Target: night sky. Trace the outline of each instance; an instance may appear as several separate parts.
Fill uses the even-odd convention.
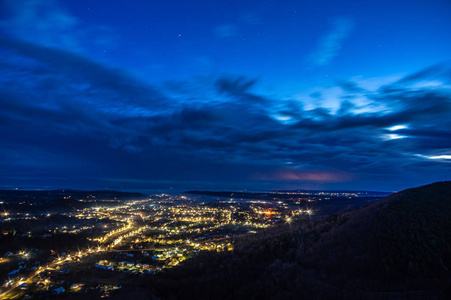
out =
[[[451,180],[451,5],[448,0],[354,1],[259,1],[75,0],[1,0],[0,5],[0,188],[38,189],[55,188],[100,189],[159,189],[258,190],[281,189],[351,189],[393,191],[441,180]]]

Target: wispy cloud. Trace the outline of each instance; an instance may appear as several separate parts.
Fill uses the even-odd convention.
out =
[[[110,27],[104,26],[87,26],[62,6],[61,3],[55,0],[23,0],[19,1],[9,0],[5,0],[0,5],[0,9],[3,13],[3,18],[0,22],[0,33],[7,37],[21,40],[49,47],[53,47],[79,53],[83,52],[87,43],[92,43],[103,46],[110,46],[115,45],[115,38]]]
[[[80,43],[74,33],[79,24],[79,20],[75,17],[66,11],[54,0],[26,0],[22,1],[6,0],[3,5],[8,14],[6,18],[0,24],[1,29],[9,35],[13,37],[32,42],[38,42],[43,45],[63,47],[76,49],[80,49]]]
[[[355,24],[350,19],[344,18],[337,18],[332,21],[332,28],[320,41],[315,51],[311,55],[310,59],[314,65],[322,66],[330,63],[334,57],[338,55],[342,44],[344,41],[350,34]]]

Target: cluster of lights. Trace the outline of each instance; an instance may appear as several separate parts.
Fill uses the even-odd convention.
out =
[[[240,226],[248,232],[257,232],[251,229],[271,227],[266,221],[273,219],[279,219],[291,223],[296,215],[303,213],[312,214],[311,209],[292,211],[288,210],[284,202],[277,203],[283,208],[273,209],[267,209],[269,201],[251,200],[250,211],[242,212],[234,206],[217,207],[199,206],[173,203],[180,199],[168,197],[158,201],[150,200],[131,201],[124,205],[112,207],[105,207],[85,208],[76,212],[75,217],[80,219],[113,220],[126,225],[116,229],[108,231],[108,225],[102,225],[103,236],[92,240],[99,242],[101,245],[93,249],[89,248],[72,255],[57,258],[36,271],[35,275],[45,270],[70,261],[81,261],[78,258],[106,251],[120,251],[112,249],[126,240],[133,245],[142,242],[151,242],[160,244],[164,252],[163,258],[173,258],[167,265],[174,266],[181,262],[172,254],[180,250],[174,246],[180,247],[182,253],[189,253],[195,250],[221,251],[233,249],[229,234],[225,235],[220,233],[225,226],[237,226],[232,230],[236,230]],[[140,234],[145,230],[156,230],[162,232],[158,236],[137,238],[130,241],[132,237]],[[140,226],[139,223],[152,218],[153,226]],[[237,211],[246,218],[239,220],[233,218]],[[196,234],[198,238],[186,239],[185,235]],[[28,257],[28,253],[24,253],[24,257]],[[219,234],[214,233],[219,229]]]

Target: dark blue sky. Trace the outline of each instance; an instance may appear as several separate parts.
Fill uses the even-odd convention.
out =
[[[93,1],[8,0],[0,2],[0,188],[26,188],[195,189],[281,189],[285,188],[395,190],[451,178],[451,4],[447,1],[272,1]]]

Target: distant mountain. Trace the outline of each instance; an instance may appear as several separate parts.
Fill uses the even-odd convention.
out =
[[[451,182],[440,182],[407,190],[392,195],[374,204],[343,215],[331,215],[319,220],[308,220],[276,227],[237,239],[234,251],[229,253],[211,253],[200,255],[179,268],[172,269],[155,276],[150,283],[153,295],[165,299],[352,299],[447,299],[451,292]]]
[[[222,191],[190,191],[184,192],[188,194],[203,195],[217,197],[245,198],[250,199],[278,200],[283,199],[292,199],[298,197],[304,197],[308,195],[315,196],[327,195],[328,197],[339,198],[341,197],[348,198],[348,196],[344,194],[349,193],[353,194],[359,197],[376,198],[380,199],[387,196],[392,193],[384,192],[360,191],[339,191],[303,190],[286,190],[284,191],[256,192],[244,192]]]
[[[9,201],[25,201],[23,200],[31,201],[38,200],[36,201],[49,200],[53,200],[69,198],[74,199],[95,199],[99,200],[120,199],[124,200],[127,199],[141,198],[145,198],[146,196],[140,193],[132,192],[124,192],[108,190],[83,191],[79,190],[0,190],[0,200]]]

